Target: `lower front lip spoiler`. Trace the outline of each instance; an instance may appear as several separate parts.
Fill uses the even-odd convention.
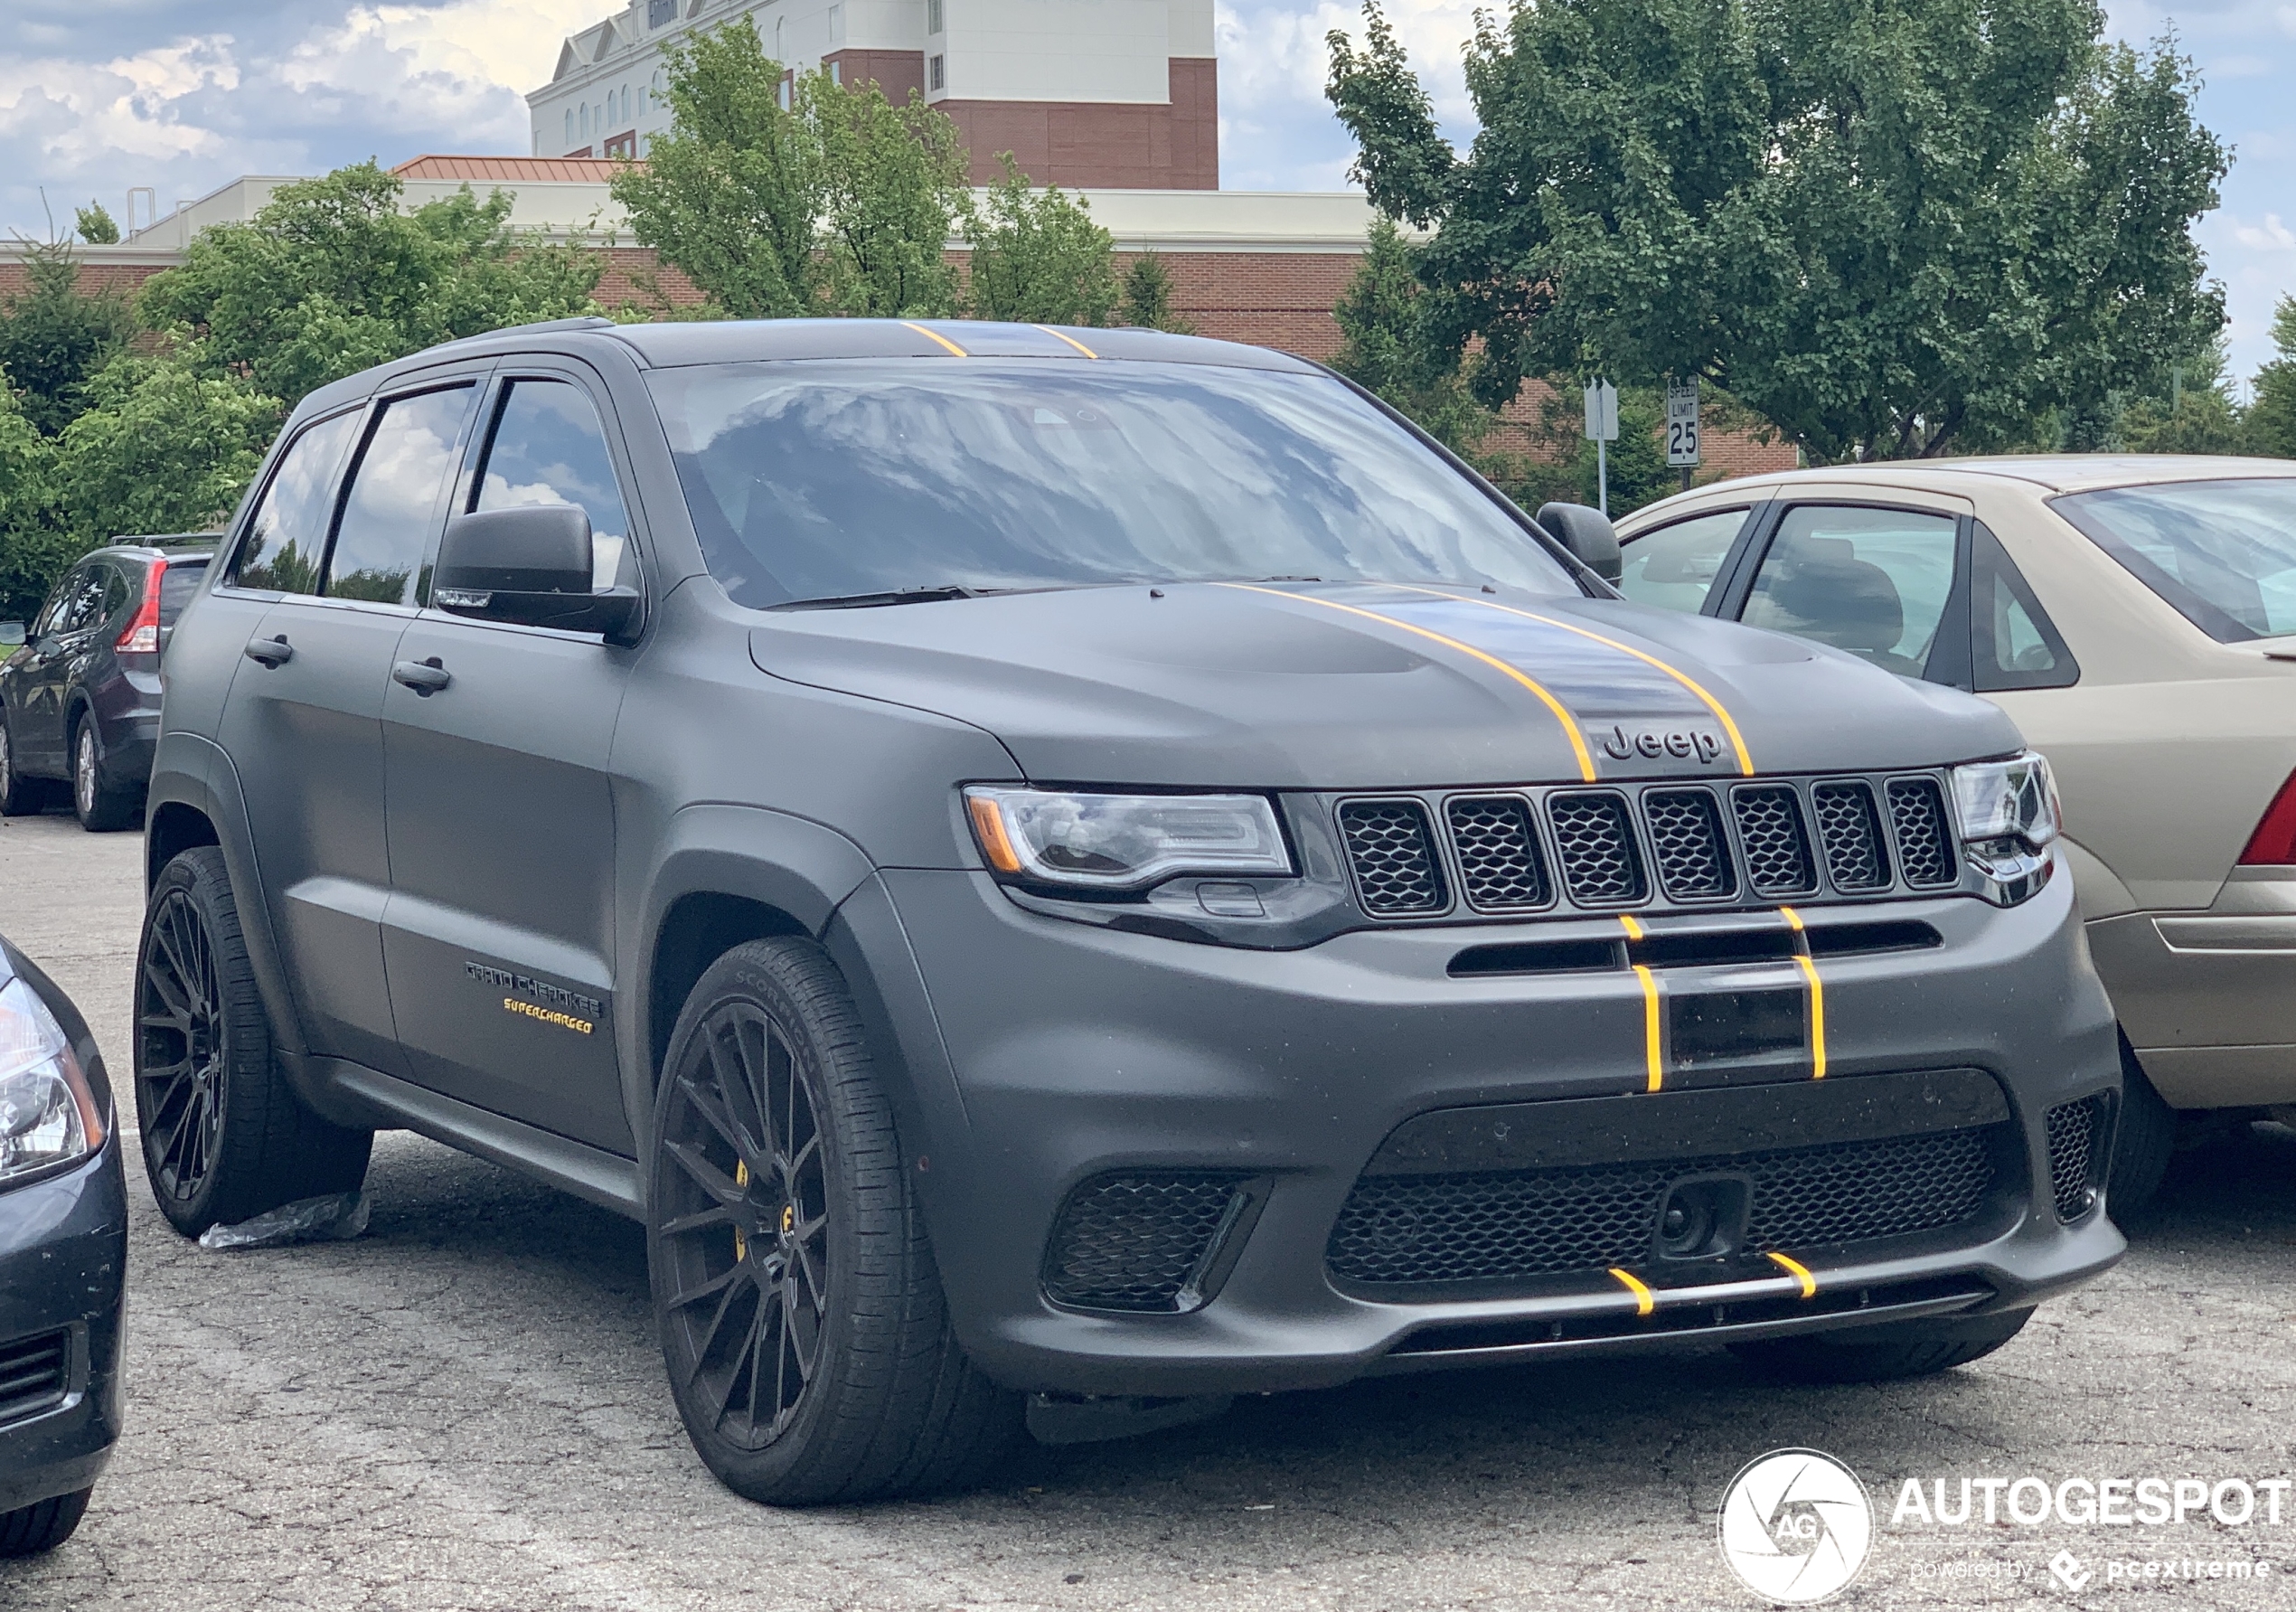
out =
[[[1848,1287],[1803,1297],[1802,1282],[1793,1277],[1657,1290],[1657,1304],[1645,1314],[1640,1298],[1627,1291],[1587,1294],[1586,1307],[1567,1317],[1440,1323],[1408,1334],[1367,1371],[1375,1375],[1482,1363],[1503,1363],[1591,1350],[1611,1353],[1637,1344],[1724,1342],[1918,1318],[1978,1309],[1999,1296],[1994,1287],[1975,1277],[1960,1276]]]

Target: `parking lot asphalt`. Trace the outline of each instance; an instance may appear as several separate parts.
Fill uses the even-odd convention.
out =
[[[1715,1544],[1722,1491],[1745,1462],[1780,1446],[1826,1450],[1862,1476],[1877,1507],[1872,1558],[1841,1605],[2296,1607],[2296,1493],[2280,1524],[2126,1526],[1893,1522],[1903,1481],[1970,1478],[2265,1479],[2296,1475],[2296,1135],[2257,1126],[2181,1156],[2162,1205],[2131,1227],[2131,1256],[2095,1287],[2049,1306],[2003,1352],[1942,1378],[1879,1387],[1794,1388],[1762,1381],[1721,1351],[1406,1379],[1244,1401],[1221,1420],[1118,1444],[1028,1450],[979,1494],[805,1513],[755,1507],[718,1488],[687,1447],[661,1376],[637,1227],[503,1171],[405,1134],[381,1137],[370,1179],[373,1225],[357,1242],[212,1254],[176,1238],[154,1210],[133,1153],[127,1434],[77,1539],[43,1560],[0,1565],[0,1608],[564,1608],[1753,1607]],[[58,815],[0,822],[0,928],[75,995],[99,1036],[123,1105],[131,1105],[127,1026],[140,891],[138,835],[89,835]],[[2269,1569],[2264,1579],[2130,1577],[2143,1561]],[[2082,1589],[2067,1590],[2047,1565],[2063,1551]]]

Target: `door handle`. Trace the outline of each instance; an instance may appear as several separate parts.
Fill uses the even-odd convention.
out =
[[[392,668],[393,679],[422,697],[427,697],[448,686],[452,680],[438,657],[434,656],[421,662],[400,661]]]
[[[251,640],[243,649],[247,657],[270,669],[275,669],[292,658],[294,651],[283,634],[268,640]]]

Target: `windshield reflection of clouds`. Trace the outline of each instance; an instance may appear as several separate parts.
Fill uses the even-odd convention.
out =
[[[673,370],[651,378],[712,573],[746,605],[943,584],[988,588],[1284,575],[1473,584],[1487,580],[1545,595],[1575,591],[1559,567],[1502,511],[1428,449],[1334,381],[1320,376],[1190,365],[822,361]]]

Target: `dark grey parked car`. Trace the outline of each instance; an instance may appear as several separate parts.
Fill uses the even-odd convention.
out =
[[[123,539],[85,556],[59,581],[29,627],[0,623],[0,815],[21,815],[44,808],[52,792],[66,788],[82,827],[99,832],[127,828],[141,809],[161,717],[160,654],[212,557],[212,535]]]
[[[579,321],[456,343],[326,388],[298,408],[175,640],[150,811],[146,1011],[188,1000],[204,1062],[147,1033],[136,1088],[157,1199],[183,1232],[361,1180],[373,1127],[409,1127],[644,1220],[673,1395],[703,1459],[744,1494],[803,1503],[965,1482],[1020,1431],[1084,1439],[1202,1414],[1233,1392],[1698,1339],[1728,1343],[1783,1373],[1833,1380],[1924,1373],[1978,1357],[2122,1250],[2099,1191],[2119,1082],[2113,1024],[2055,867],[2049,780],[1997,709],[1801,641],[1621,601],[1607,523],[1551,505],[1543,529],[1347,382],[1284,354],[1151,333],[852,321],[619,327]],[[188,1113],[207,1144],[161,1147]]]
[[[120,1349],[127,1249],[126,1189],[111,1093],[91,1037],[70,998],[24,956],[0,938],[0,1558],[39,1553],[62,1543],[77,1529],[121,1429]]]

